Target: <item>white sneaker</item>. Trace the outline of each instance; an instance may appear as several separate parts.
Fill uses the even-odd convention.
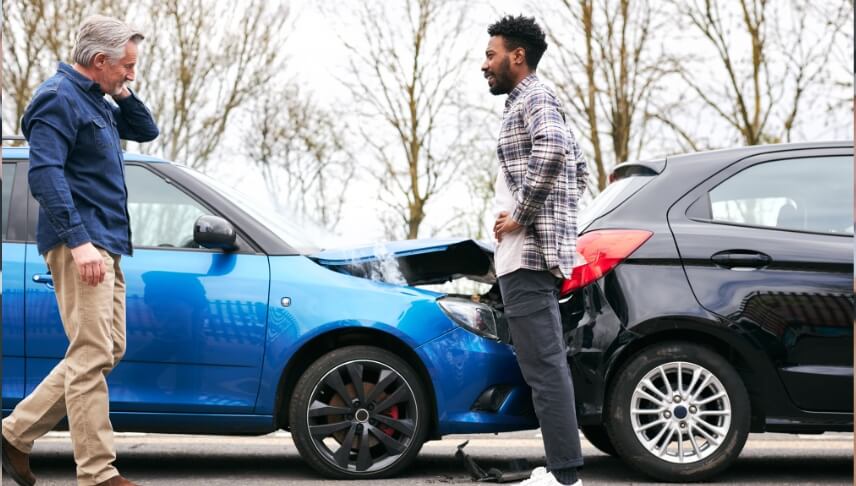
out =
[[[521,486],[566,486],[559,482],[553,474],[549,472],[543,467],[538,467],[532,471],[530,478],[520,483]],[[582,480],[578,480],[570,486],[582,486]]]

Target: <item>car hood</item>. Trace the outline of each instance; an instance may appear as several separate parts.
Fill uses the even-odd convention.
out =
[[[492,283],[496,281],[493,262],[493,246],[487,243],[471,239],[429,239],[396,241],[367,246],[326,250],[309,256],[317,263],[336,271],[374,280],[381,280],[396,284],[419,285],[442,283],[463,277],[485,283]]]

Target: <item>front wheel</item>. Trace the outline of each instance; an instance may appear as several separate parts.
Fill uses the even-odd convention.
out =
[[[745,444],[750,424],[750,405],[746,389],[740,377],[726,359],[708,348],[687,342],[669,342],[645,348],[629,361],[618,374],[609,396],[607,428],[612,442],[620,456],[638,470],[660,480],[675,482],[699,481],[712,477],[727,468],[737,457]]]
[[[418,376],[406,362],[394,354],[382,349],[366,346],[350,346],[329,352],[311,365],[298,381],[290,405],[289,414],[292,436],[300,454],[314,469],[328,477],[343,479],[375,479],[393,476],[414,460],[427,436],[429,419],[429,409],[424,388]]]

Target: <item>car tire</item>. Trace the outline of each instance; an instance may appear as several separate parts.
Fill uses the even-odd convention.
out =
[[[368,346],[348,346],[325,354],[311,365],[298,381],[291,399],[289,410],[290,431],[301,457],[314,469],[325,476],[337,479],[377,479],[394,476],[414,460],[427,436],[431,413],[424,387],[415,371],[401,358],[387,350]]]
[[[586,439],[597,449],[611,456],[617,456],[618,454],[609,437],[605,426],[601,425],[588,425],[579,427]]]
[[[667,342],[642,349],[622,367],[610,389],[606,427],[613,444],[620,457],[636,469],[656,479],[671,482],[689,482],[705,480],[725,470],[739,455],[746,441],[750,424],[750,404],[747,391],[740,377],[727,360],[709,348],[688,342]]]

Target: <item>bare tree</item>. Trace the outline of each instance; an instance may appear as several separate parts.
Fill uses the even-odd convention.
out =
[[[854,26],[852,21],[849,28],[845,25],[842,31],[842,35],[839,42],[834,43],[832,55],[834,60],[839,68],[837,73],[833,75],[834,79],[833,84],[841,89],[841,95],[831,102],[830,110],[841,108],[841,107],[853,109],[854,81]],[[854,8],[854,0],[848,0],[851,12]]]
[[[455,211],[459,219],[456,223],[460,233],[482,240],[493,240],[492,223],[496,215],[493,214],[496,177],[499,169],[496,157],[494,142],[488,150],[474,146],[470,160],[463,172],[468,198],[462,201],[466,205]]]
[[[100,13],[123,18],[140,27],[147,33],[145,48],[141,50],[138,77],[135,87],[154,113],[162,134],[155,142],[140,146],[139,150],[160,155],[198,169],[205,167],[226,136],[234,118],[256,96],[268,90],[275,76],[284,70],[283,45],[289,16],[286,1],[243,0],[237,9],[233,3],[213,0],[147,0],[132,3],[128,0],[97,0],[90,2],[78,0],[10,0],[4,4],[3,30],[4,36],[3,91],[4,95],[3,122],[16,127],[35,87],[54,72],[58,60],[69,61],[77,27],[89,14]]]
[[[606,186],[609,169],[615,164],[641,155],[647,141],[646,128],[651,117],[646,115],[647,110],[664,79],[670,73],[665,52],[654,37],[661,27],[664,17],[659,3],[646,0],[555,0],[552,12],[544,12],[549,39],[555,45],[556,61],[549,64],[548,69],[562,99],[571,107],[572,122],[582,125],[582,135],[591,145],[591,159],[597,175],[596,189],[600,191]],[[569,33],[568,25],[575,27]]]
[[[162,136],[148,150],[197,169],[205,166],[226,135],[235,114],[256,96],[270,89],[271,80],[285,67],[282,52],[288,18],[286,3],[260,0],[246,0],[236,9],[233,3],[210,0],[152,0],[149,7],[151,47],[142,54],[146,68],[144,82],[139,83],[141,92],[157,116]]]
[[[463,161],[470,131],[466,127],[466,117],[455,111],[456,97],[460,95],[458,81],[470,48],[459,45],[467,8],[465,3],[439,0],[403,0],[395,3],[368,0],[355,8],[354,17],[359,25],[360,35],[358,39],[342,39],[350,53],[349,77],[343,81],[352,97],[358,118],[361,138],[370,149],[382,170],[369,170],[376,178],[381,188],[383,201],[394,210],[396,223],[390,236],[401,235],[394,228],[403,228],[406,238],[416,238],[426,215],[426,206],[456,174]],[[405,22],[390,22],[389,18],[400,13]]]
[[[830,2],[747,0],[725,3],[709,0],[675,1],[678,11],[713,49],[714,56],[691,55],[677,65],[682,79],[699,101],[737,133],[740,141],[748,145],[792,140],[794,129],[809,93],[824,93],[819,90],[830,86],[828,63],[845,27],[852,27],[853,9],[851,0]]]
[[[355,176],[356,166],[352,155],[348,150],[347,126],[340,122],[336,114],[319,106],[310,98],[302,96],[297,87],[286,87],[259,98],[253,116],[253,121],[245,137],[245,144],[253,160],[262,171],[268,192],[275,200],[278,206],[307,217],[327,228],[332,228],[340,221],[347,192]]]

